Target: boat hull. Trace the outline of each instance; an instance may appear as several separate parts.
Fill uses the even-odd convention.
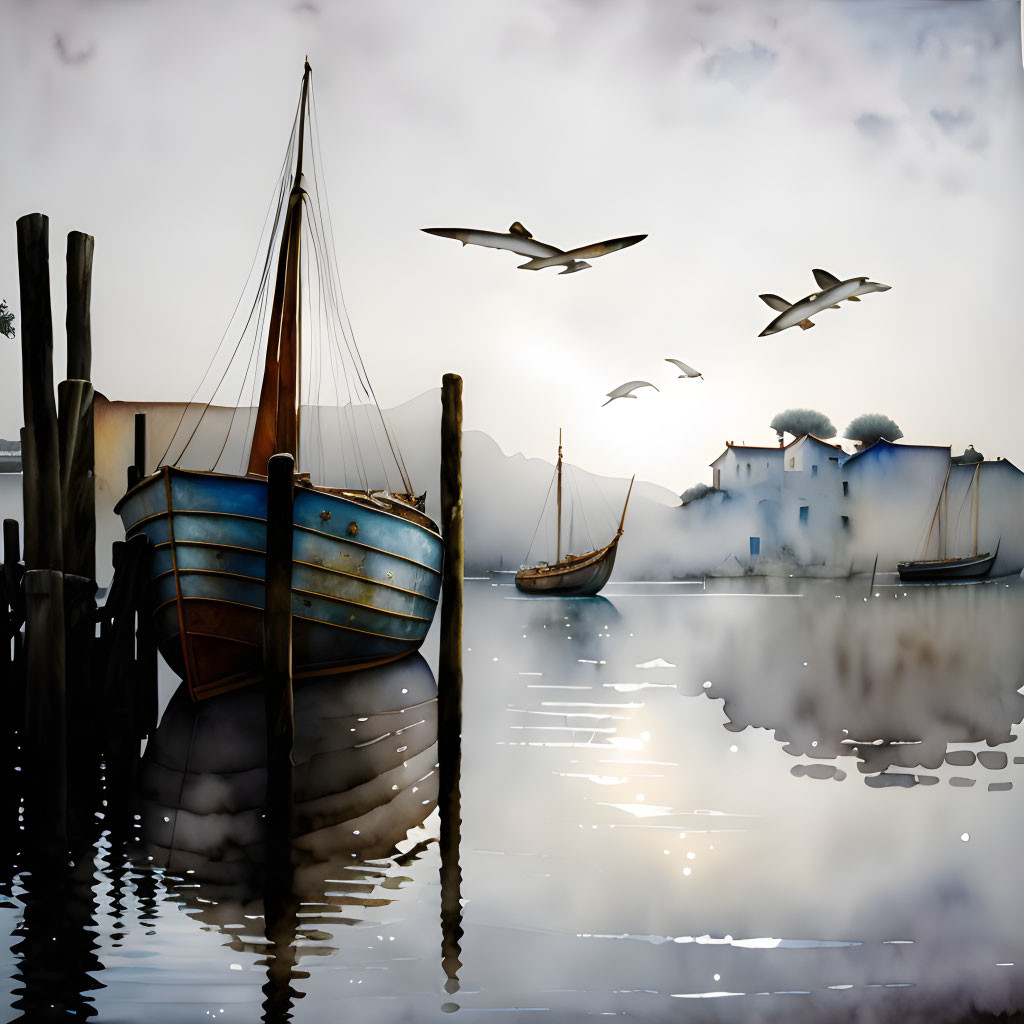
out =
[[[618,537],[607,547],[548,566],[539,566],[522,570],[515,575],[515,585],[520,591],[528,594],[567,597],[596,595],[608,581],[613,570]]]
[[[996,557],[995,553],[985,553],[980,555],[951,559],[913,561],[898,563],[897,567],[901,581],[906,582],[938,582],[949,580],[981,579],[989,574]]]
[[[130,490],[117,506],[128,537],[145,534],[153,546],[151,577],[158,647],[170,666],[186,681],[194,701],[253,683],[261,676],[265,564],[267,484],[265,478],[194,472],[165,467]],[[363,668],[390,662],[419,649],[430,626],[439,596],[442,547],[437,531],[393,512],[311,487],[295,487],[292,582],[293,673],[300,676]]]

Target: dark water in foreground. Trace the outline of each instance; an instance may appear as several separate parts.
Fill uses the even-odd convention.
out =
[[[720,580],[707,584],[610,584],[596,600],[523,599],[498,576],[466,584],[461,870],[464,934],[441,929],[433,677],[421,659],[381,676],[297,687],[298,906],[268,911],[259,886],[262,712],[244,693],[209,703],[200,717],[178,697],[170,702],[144,768],[145,800],[127,836],[104,834],[66,870],[43,869],[22,850],[14,809],[4,824],[5,855],[0,917],[5,967],[0,984],[0,1018],[168,1022],[291,1020],[428,1021],[500,1013],[502,1020],[576,1021],[604,1014],[646,1021],[964,1021],[1024,1009],[1024,889],[1019,880],[1024,701],[1024,582],[1016,579],[971,586],[902,588],[882,576],[868,601],[868,581]]]

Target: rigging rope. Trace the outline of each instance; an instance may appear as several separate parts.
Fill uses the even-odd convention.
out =
[[[313,350],[304,362],[300,359],[296,415],[309,449],[308,468],[319,467],[323,479],[328,475],[322,408],[326,372],[332,376],[342,478],[348,481],[351,468],[363,490],[370,491],[373,484],[364,455],[365,437],[360,440],[362,422],[383,473],[383,487],[392,491],[391,471],[377,432],[382,429],[404,492],[415,494],[406,465],[380,409],[352,328],[334,258],[333,228],[325,189],[315,96],[310,88],[307,110],[310,165],[301,182],[292,181],[300,128],[298,111],[294,117],[281,168],[247,279],[213,357],[184,408],[159,464],[163,464],[176,452],[172,465],[182,461],[231,373],[237,372],[248,339],[248,351],[225,434],[211,468],[217,468],[232,438],[243,395],[249,390],[252,395],[242,438],[240,472],[244,472],[246,442],[251,436],[261,385],[259,353],[265,350],[276,253],[280,247],[289,197],[296,183],[305,189],[302,199],[307,214],[303,226],[311,259],[304,262],[303,327]],[[257,290],[232,349],[230,336],[255,282]],[[213,389],[190,430],[187,422],[198,397],[212,383]],[[315,404],[316,423],[302,416],[302,395]],[[263,254],[262,270],[255,276],[261,250]],[[226,363],[214,382],[218,367],[226,357]],[[345,410],[340,409],[344,395],[348,398]],[[352,446],[350,465],[346,442]]]
[[[274,193],[276,197],[272,202],[264,221],[263,235],[272,212],[274,212],[274,223],[268,243],[263,272],[261,276],[260,291],[264,289],[273,258],[274,241],[281,218],[282,194],[287,185],[290,159],[294,149],[298,126],[298,114],[296,114]],[[186,405],[165,451],[157,464],[164,464],[173,446],[188,412],[214,367],[228,337],[251,280],[260,250],[258,246],[242,290],[212,358],[198,385]],[[204,405],[196,424],[181,450],[171,464],[176,465],[181,460],[195,436],[199,426],[213,402],[240,347],[259,298],[259,292],[247,318],[246,323],[222,375],[209,400]]]
[[[530,559],[530,556],[536,536],[541,524],[544,520],[544,516],[551,493],[551,490],[554,485],[555,476],[553,475],[549,482],[549,486],[542,507],[540,515],[529,545],[524,561],[528,563]]]

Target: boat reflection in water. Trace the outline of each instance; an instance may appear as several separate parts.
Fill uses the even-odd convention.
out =
[[[229,933],[233,950],[267,954],[265,1020],[287,1019],[295,993],[291,986],[299,954],[329,955],[335,926],[356,924],[369,908],[388,906],[405,880],[398,869],[414,860],[433,839],[426,839],[400,855],[398,845],[431,814],[437,804],[437,754],[436,681],[425,660],[417,654],[379,668],[302,680],[295,685],[294,802],[291,878],[264,878],[266,759],[263,692],[258,687],[235,691],[201,704],[192,703],[183,683],[171,700],[145,756],[142,772],[143,851],[168,874],[167,882],[185,902],[190,917]]]

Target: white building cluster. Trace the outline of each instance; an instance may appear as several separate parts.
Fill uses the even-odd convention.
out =
[[[878,571],[893,571],[899,561],[959,556],[999,549],[992,576],[1019,572],[1024,565],[1024,474],[1006,459],[985,460],[971,449],[955,458],[948,446],[896,444],[883,440],[854,453],[810,435],[803,435],[784,447],[761,447],[727,443],[724,452],[712,463],[713,487],[704,497],[683,504],[688,572],[727,575],[745,574],[844,577],[854,572],[871,571],[877,557]]]

